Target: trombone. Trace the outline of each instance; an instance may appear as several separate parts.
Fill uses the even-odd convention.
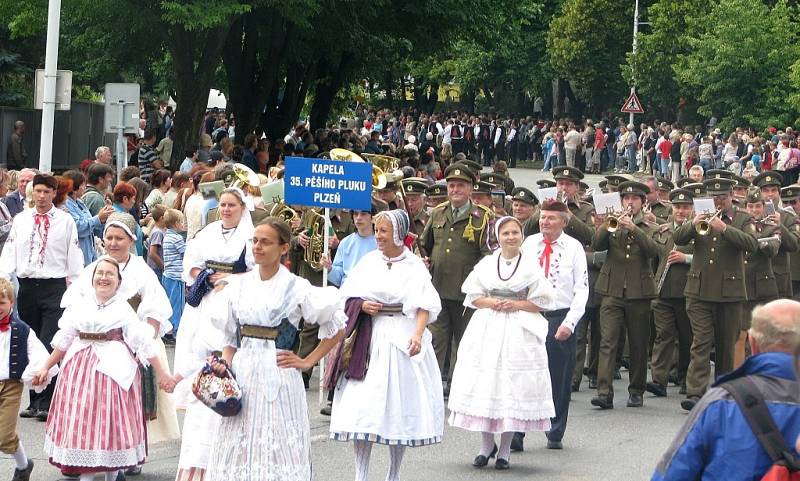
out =
[[[707,213],[702,215],[707,217],[698,222],[696,229],[699,235],[705,236],[709,234],[711,230],[710,222],[715,218],[719,218],[722,213],[722,209],[718,209],[712,216]]]
[[[620,213],[614,214],[608,214],[607,223],[607,231],[611,233],[616,232],[619,228],[619,223],[622,218],[626,216],[630,216],[632,210],[629,205],[625,210]]]

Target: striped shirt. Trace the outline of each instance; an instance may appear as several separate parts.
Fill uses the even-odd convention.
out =
[[[163,276],[175,280],[181,280],[183,268],[183,259],[186,248],[186,243],[182,234],[172,229],[167,229],[163,241],[163,257],[164,265]]]

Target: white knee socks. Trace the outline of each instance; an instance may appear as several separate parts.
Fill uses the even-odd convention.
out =
[[[386,481],[400,481],[400,469],[406,446],[398,445],[389,445],[390,461],[390,466],[387,474]]]
[[[116,481],[119,471],[114,471],[110,472],[106,472],[105,475],[105,481]]]
[[[22,470],[27,469],[28,465],[28,460],[23,444],[19,440],[17,449],[13,455],[13,457],[16,463],[16,470]]]
[[[372,443],[367,441],[359,441],[354,441],[355,461],[355,481],[368,481],[368,475],[370,456],[372,447]]]
[[[513,438],[514,432],[505,432],[502,433],[499,447],[497,457],[508,461],[510,456],[510,445]]]
[[[478,454],[484,456],[489,457],[495,446],[494,433],[482,432],[482,439],[481,448]]]

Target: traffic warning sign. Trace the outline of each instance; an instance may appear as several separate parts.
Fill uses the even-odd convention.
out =
[[[627,113],[642,114],[644,113],[644,109],[635,92],[632,91],[630,95],[621,108],[621,112]]]

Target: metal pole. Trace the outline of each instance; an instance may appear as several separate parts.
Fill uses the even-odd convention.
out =
[[[330,220],[330,208],[325,208],[324,212],[325,222],[323,242],[323,258],[327,258],[329,254],[329,247],[330,231],[332,227]],[[321,406],[326,401],[327,395],[324,388],[325,367],[325,357],[323,356],[319,362],[319,397],[318,402]],[[323,288],[327,286],[327,279],[328,269],[323,266],[322,273],[322,286]]]
[[[43,172],[50,172],[52,164],[52,150],[56,93],[57,67],[59,39],[59,29],[61,0],[49,0],[44,80],[42,115],[41,140],[39,163],[39,170]]]
[[[127,159],[127,144],[124,136],[125,124],[125,101],[119,101],[118,104],[119,107],[118,111],[118,115],[116,155],[117,179],[119,182],[122,170],[126,167]]]
[[[634,16],[633,23],[633,37],[632,52],[635,57],[637,50],[637,41],[638,27],[639,5],[639,1],[637,0],[635,2]],[[635,72],[632,72],[632,78],[631,94],[635,94]],[[632,125],[634,122],[634,113],[630,112],[629,115],[629,125]]]

